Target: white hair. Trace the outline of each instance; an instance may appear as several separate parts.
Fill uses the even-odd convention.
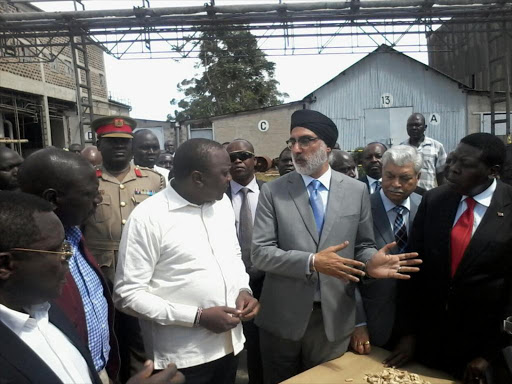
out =
[[[415,173],[420,173],[423,163],[423,159],[421,154],[414,147],[407,145],[396,145],[389,149],[384,153],[382,157],[382,161],[383,167],[389,162],[397,166],[404,166],[408,164],[412,163]]]

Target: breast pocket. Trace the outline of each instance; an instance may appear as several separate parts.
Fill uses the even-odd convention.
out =
[[[111,199],[110,195],[103,195],[102,197],[103,199],[101,203],[97,206],[94,216],[96,222],[99,223],[103,222],[109,219],[112,215],[112,208]]]
[[[132,200],[136,206],[151,196],[148,195],[133,195]]]

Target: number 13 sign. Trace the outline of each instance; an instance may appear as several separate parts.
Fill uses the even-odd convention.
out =
[[[380,103],[382,108],[388,108],[393,106],[393,96],[389,93],[383,93],[380,99]]]

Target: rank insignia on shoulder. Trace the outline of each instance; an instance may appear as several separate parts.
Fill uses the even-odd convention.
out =
[[[134,171],[136,176],[139,177],[143,177],[141,170],[137,167],[135,167]]]
[[[102,170],[100,169],[96,169],[96,177],[98,178],[102,177]]]
[[[152,190],[140,189],[135,189],[135,195],[142,195],[153,196],[155,193],[156,192]]]

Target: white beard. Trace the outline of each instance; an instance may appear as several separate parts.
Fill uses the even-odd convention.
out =
[[[298,164],[295,159],[295,155],[292,151],[292,160],[296,170],[299,174],[309,176],[319,170],[328,160],[327,145],[322,141],[320,147],[314,152],[308,155],[308,157],[304,156],[307,164]]]

